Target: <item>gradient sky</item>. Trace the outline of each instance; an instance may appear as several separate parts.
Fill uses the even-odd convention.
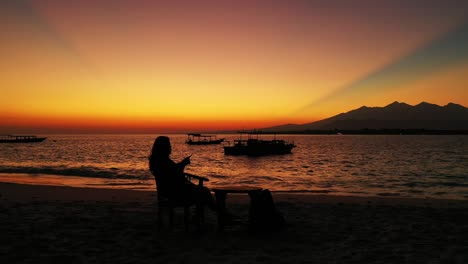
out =
[[[91,0],[87,1],[31,0],[6,0],[0,2],[0,121],[0,133],[103,132],[138,132],[159,133],[185,131],[255,128],[288,123],[304,123],[328,117],[362,106],[384,106],[396,100],[414,104],[425,101],[442,105],[453,102],[468,106],[467,81],[468,77],[468,1],[374,1],[272,1],[147,1]]]

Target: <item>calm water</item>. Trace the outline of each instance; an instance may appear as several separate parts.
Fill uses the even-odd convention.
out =
[[[210,178],[209,187],[231,184],[257,185],[277,191],[341,194],[468,199],[468,136],[319,136],[287,135],[280,138],[294,141],[297,146],[290,155],[261,157],[225,156],[221,145],[201,146],[192,146],[184,144],[186,135],[171,135],[173,150],[172,158],[177,161],[193,153],[191,165],[187,167],[186,171]],[[19,173],[13,178],[0,174],[0,181],[13,181],[107,188],[146,189],[154,189],[154,180],[147,169],[147,160],[155,135],[50,135],[46,141],[37,144],[0,144],[0,173]],[[226,135],[227,140],[237,139],[239,135]]]

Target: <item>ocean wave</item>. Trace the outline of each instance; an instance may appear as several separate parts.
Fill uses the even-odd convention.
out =
[[[0,173],[6,173],[29,174],[39,174],[54,175],[67,176],[90,177],[94,178],[117,179],[136,179],[145,180],[149,178],[149,176],[147,173],[138,171],[128,171],[120,170],[113,168],[106,169],[88,166],[74,167],[52,167],[49,166],[45,167],[0,167]]]
[[[443,186],[452,187],[468,187],[468,183],[464,183],[448,182],[439,182],[438,184]]]
[[[275,193],[308,193],[321,194],[325,194],[335,192],[332,190],[326,190],[328,189],[320,190],[312,190],[302,189],[298,189],[296,190],[274,190]]]
[[[278,177],[270,176],[256,176],[260,179],[266,181],[276,181],[276,182],[280,181],[284,181],[284,180]],[[293,175],[295,174],[290,174]]]
[[[410,187],[415,188],[413,187],[424,188],[443,187],[468,187],[468,183],[451,182],[443,181],[439,181],[435,182],[410,182],[398,184],[396,185],[399,186]]]
[[[384,192],[380,193],[377,193],[378,196],[400,196],[400,193]]]
[[[215,174],[209,174],[208,177],[213,178],[222,179],[227,178],[231,177],[230,176]]]

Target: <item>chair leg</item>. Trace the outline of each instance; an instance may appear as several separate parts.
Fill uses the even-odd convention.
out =
[[[205,222],[205,210],[204,206],[201,206],[200,211],[201,212],[200,219],[201,224],[204,224]]]
[[[157,218],[158,229],[161,230],[163,226],[163,218],[162,220],[163,216],[163,208],[162,206],[158,206],[158,220]]]
[[[175,208],[170,206],[168,207],[159,205],[158,208],[158,220],[157,218],[158,229],[160,230],[163,228],[164,224],[164,211],[167,211],[169,219],[169,226],[170,230],[173,230],[175,223],[174,225],[175,215]],[[184,206],[184,223],[185,231],[188,232],[190,228],[190,223],[191,213],[190,206]]]
[[[169,211],[169,215],[170,227],[171,231],[174,227],[174,209],[173,207],[169,207],[168,209]]]
[[[190,221],[190,207],[186,206],[184,208],[184,219],[185,231],[187,232],[189,231]]]
[[[197,204],[196,207],[196,217],[197,217],[196,221],[197,227],[198,225],[199,229],[204,222],[204,206],[201,204]]]

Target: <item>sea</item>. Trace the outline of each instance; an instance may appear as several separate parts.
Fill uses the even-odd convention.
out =
[[[192,154],[190,165],[186,167],[186,172],[210,178],[207,187],[231,185],[257,186],[278,192],[323,194],[332,195],[407,197],[468,200],[468,135],[276,135],[261,135],[265,139],[282,139],[293,142],[296,146],[291,154],[255,157],[223,155],[223,145],[185,145],[186,134],[171,134],[172,159],[177,162]],[[40,143],[16,144],[0,144],[0,181],[5,182],[99,188],[113,188],[137,190],[155,190],[155,181],[148,169],[148,159],[154,139],[159,135],[89,135],[46,135],[48,139]],[[230,135],[217,135],[229,141],[239,139],[239,133]]]

